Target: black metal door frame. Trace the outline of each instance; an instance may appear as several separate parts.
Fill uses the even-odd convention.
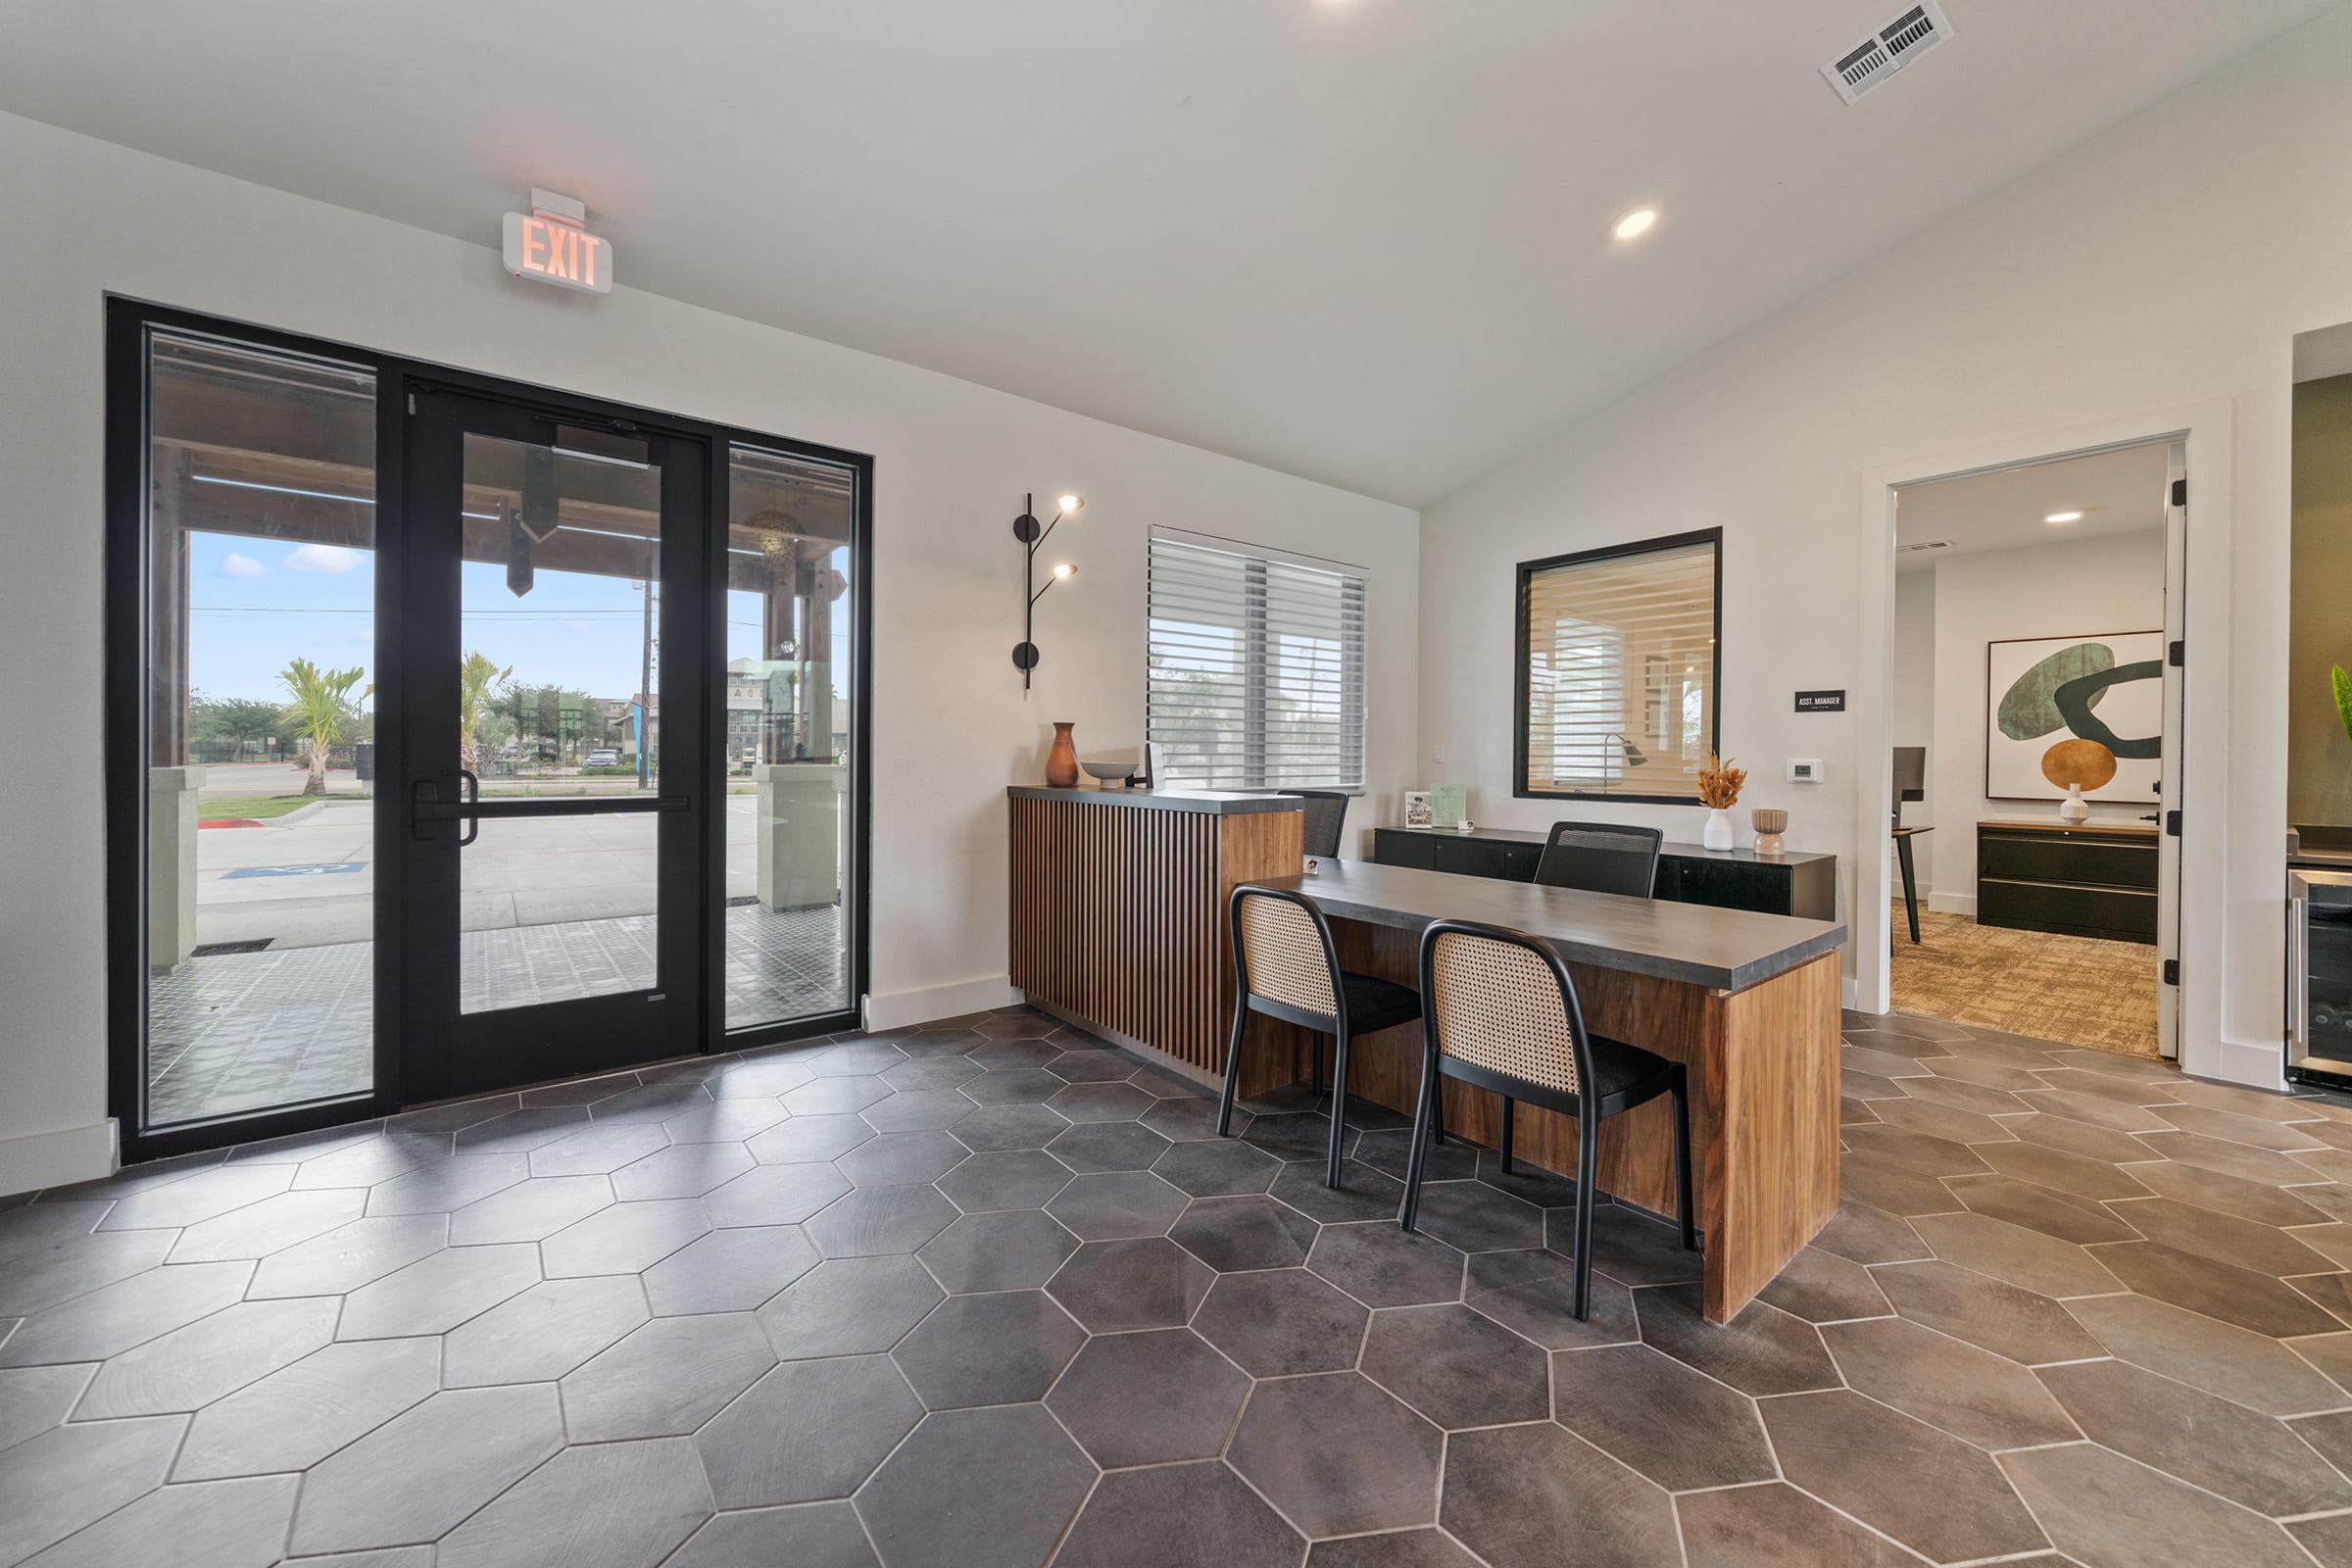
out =
[[[424,999],[413,995],[412,934],[386,912],[410,906],[408,857],[381,854],[376,864],[374,1084],[370,1094],[150,1131],[145,1125],[147,587],[145,355],[150,328],[196,334],[368,368],[376,375],[378,547],[389,561],[393,523],[408,516],[412,392],[463,395],[589,424],[625,425],[699,445],[705,518],[693,527],[694,570],[707,624],[696,663],[698,729],[710,738],[687,792],[706,804],[686,837],[705,883],[695,917],[702,981],[686,1050],[712,1054],[853,1029],[869,983],[874,459],[870,456],[720,423],[643,410],[142,301],[107,297],[105,634],[109,1112],[117,1119],[124,1163],[347,1124],[458,1093],[419,1079],[408,1059]],[[724,638],[714,632],[725,604],[730,448],[737,444],[840,466],[855,475],[853,585],[849,1005],[840,1010],[729,1031],[724,1018]],[[375,573],[378,632],[429,612],[401,569]],[[378,789],[372,830],[380,847],[410,832],[416,806],[405,790]],[[375,695],[378,715],[410,711],[411,660],[381,658]],[[378,724],[376,760],[379,779],[414,777],[404,724]],[[602,997],[574,1006],[625,1011],[625,1004]],[[658,1060],[641,1043],[631,1061]]]
[[[710,802],[694,766],[710,743],[704,691],[711,628],[703,566],[711,527],[707,503],[708,440],[604,416],[537,393],[528,401],[495,399],[416,379],[403,400],[409,428],[403,526],[378,543],[379,558],[405,580],[406,616],[392,631],[390,657],[403,662],[403,705],[387,717],[404,729],[404,772],[393,783],[408,807],[406,830],[376,845],[377,857],[405,857],[404,895],[398,909],[378,907],[379,926],[398,921],[406,954],[404,1085],[410,1099],[430,1101],[568,1077],[699,1051],[706,974],[697,957],[709,934],[710,888],[702,851]],[[465,438],[478,435],[551,450],[564,444],[558,424],[626,430],[660,474],[659,596],[662,609],[660,741],[664,761],[692,768],[681,778],[663,774],[658,796],[484,799],[459,765]],[[461,997],[461,866],[484,820],[653,814],[657,825],[657,973],[647,989],[466,1013]]]

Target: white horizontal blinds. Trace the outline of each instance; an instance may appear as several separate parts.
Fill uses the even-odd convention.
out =
[[[1363,777],[1364,726],[1365,591],[1359,574],[1156,534],[1150,545],[1148,737],[1166,748],[1167,778],[1186,785],[1229,789],[1360,786]]]
[[[1696,773],[1704,765],[1715,729],[1716,543],[1708,540],[1538,569],[1529,576],[1527,591],[1528,690],[1526,786],[1531,791],[1592,792],[1696,798]]]

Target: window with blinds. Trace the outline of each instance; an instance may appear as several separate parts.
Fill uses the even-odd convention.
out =
[[[1696,775],[1717,744],[1720,529],[1522,564],[1518,569],[1517,794],[1679,802],[1696,800]]]
[[[1180,785],[1216,789],[1358,788],[1364,779],[1365,652],[1365,579],[1351,567],[1298,561],[1200,538],[1154,533],[1150,542],[1147,737],[1165,748],[1165,778]]]

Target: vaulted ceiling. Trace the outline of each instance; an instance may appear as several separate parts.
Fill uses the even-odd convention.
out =
[[[241,0],[172,6],[0,0],[0,109],[495,247],[499,218],[532,184],[579,195],[616,247],[624,282],[1409,505],[1430,502],[1596,407],[2323,8],[2326,0],[1946,0],[1953,37],[1850,109],[1823,81],[1818,67],[1904,7],[1898,0],[869,0],[865,3],[406,0],[377,6]],[[1611,243],[1611,221],[1642,203],[1663,215],[1642,241]]]

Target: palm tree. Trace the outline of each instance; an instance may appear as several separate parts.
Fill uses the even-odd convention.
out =
[[[280,675],[290,699],[285,708],[288,720],[310,740],[309,774],[303,792],[305,796],[323,796],[326,792],[327,752],[357,713],[357,705],[372,693],[372,684],[353,698],[352,690],[365,674],[362,668],[322,671],[306,659],[296,658]]]
[[[470,653],[461,666],[461,749],[463,769],[469,772],[480,773],[478,730],[489,702],[492,685],[504,682],[512,676],[514,667],[499,668],[489,657],[477,650]]]

